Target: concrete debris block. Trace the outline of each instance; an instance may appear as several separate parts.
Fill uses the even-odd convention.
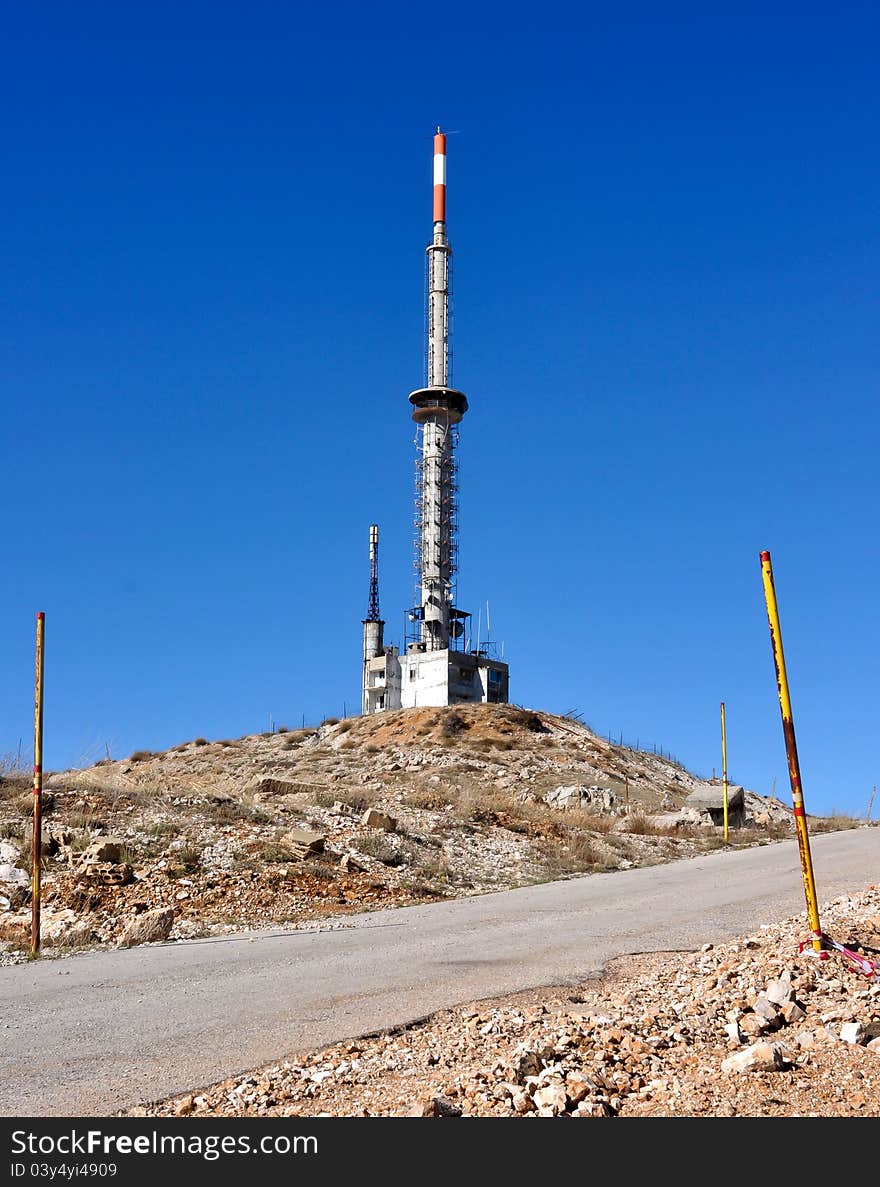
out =
[[[783,1069],[786,1063],[783,1046],[777,1043],[760,1042],[734,1053],[722,1061],[721,1067],[724,1072],[744,1073],[749,1072],[777,1071]]]
[[[685,807],[694,809],[701,813],[707,813],[715,825],[723,824],[724,812],[723,786],[712,784],[703,784],[685,798]],[[737,828],[742,826],[745,820],[744,801],[744,791],[742,787],[728,787],[728,819],[730,827]]]
[[[344,854],[340,860],[339,865],[342,870],[353,872],[361,872],[364,868],[352,854]]]
[[[368,808],[361,818],[361,823],[366,826],[381,829],[387,832],[394,832],[397,828],[397,823],[396,819],[381,810],[373,808]]]
[[[354,814],[354,808],[350,805],[342,801],[338,800],[332,804],[332,811],[337,814],[346,815],[350,816]]]
[[[782,1006],[793,998],[794,994],[791,983],[791,978],[790,973],[786,970],[781,977],[775,980],[771,980],[766,987],[765,994],[766,998],[773,1004],[777,1006]]]
[[[786,1024],[791,1025],[803,1020],[806,1016],[806,1012],[800,1004],[795,999],[784,1003],[781,1008],[780,1012]]]
[[[704,784],[688,795],[685,800],[686,805],[702,812],[723,812],[723,786],[713,784]],[[735,810],[742,810],[744,803],[744,791],[742,787],[728,787],[728,811]]]
[[[175,911],[171,908],[156,908],[134,916],[125,927],[117,943],[116,948],[126,948],[146,943],[159,942],[167,940],[173,925]]]
[[[856,1021],[844,1023],[841,1027],[840,1036],[842,1041],[852,1045],[858,1045],[862,1043],[864,1036],[864,1028],[861,1022]]]
[[[284,833],[281,841],[297,858],[304,860],[309,856],[323,851],[326,839],[325,835],[307,830],[291,829]]]
[[[94,863],[120,863],[124,844],[122,840],[112,837],[105,837],[97,840],[88,845],[81,855],[79,863],[83,866]]]
[[[19,857],[19,847],[8,841],[4,840],[0,842],[0,865],[6,865],[10,864],[15,865]]]
[[[26,887],[30,885],[30,878],[28,874],[18,866],[9,862],[0,863],[0,883],[5,887],[10,886],[15,887],[17,886]]]
[[[133,867],[127,863],[116,863],[108,861],[89,862],[82,871],[81,876],[84,881],[95,882],[105,885],[127,885],[134,881]]]
[[[533,1101],[539,1113],[545,1109],[551,1110],[550,1115],[557,1115],[565,1111],[566,1105],[566,1094],[565,1087],[560,1083],[552,1083],[536,1090],[533,1095]]]

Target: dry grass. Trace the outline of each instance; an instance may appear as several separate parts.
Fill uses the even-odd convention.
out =
[[[593,838],[587,833],[576,829],[570,829],[561,839],[541,843],[540,853],[547,872],[550,877],[562,877],[569,874],[587,872],[603,867],[604,863]]]
[[[202,851],[200,847],[191,842],[169,852],[169,860],[168,873],[173,877],[196,872],[200,866]]]
[[[864,822],[845,813],[835,810],[827,817],[814,819],[810,818],[808,825],[809,831],[817,834],[857,828],[861,826]]]
[[[94,809],[86,808],[74,808],[65,814],[64,819],[65,825],[76,830],[98,831],[107,828],[106,819]]]
[[[653,822],[650,818],[640,813],[636,813],[629,816],[627,830],[630,834],[644,836],[691,838],[701,836],[701,832],[689,826],[676,827]]]
[[[387,837],[383,834],[371,834],[359,839],[357,847],[360,852],[379,861],[388,867],[398,867],[405,864],[410,865],[417,863],[417,853],[412,847],[404,843],[396,845]]]
[[[424,810],[438,811],[448,806],[455,805],[458,801],[458,796],[453,790],[439,787],[430,787],[414,788],[404,796],[403,803],[411,807]]]

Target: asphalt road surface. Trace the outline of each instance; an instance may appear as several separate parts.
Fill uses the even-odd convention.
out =
[[[693,950],[706,942],[720,943],[805,909],[796,844],[789,841],[745,850],[718,851],[695,859],[410,908],[367,913],[350,919],[351,927],[320,932],[254,932],[236,936],[81,955],[0,968],[0,1116],[109,1116],[119,1109],[199,1087],[298,1051],[407,1022],[454,1004],[540,986],[574,983],[598,972],[614,956],[652,951]],[[816,836],[812,848],[820,901],[880,882],[880,828],[866,828]]]

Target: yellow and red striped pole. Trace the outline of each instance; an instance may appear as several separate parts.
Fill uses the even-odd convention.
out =
[[[439,128],[434,138],[433,175],[433,221],[446,223],[446,135],[440,132]]]
[[[35,702],[34,727],[33,835],[32,856],[32,910],[31,933],[31,955],[37,955],[40,947],[40,869],[42,845],[41,830],[42,787],[43,779],[42,765],[43,731],[44,640],[45,636],[45,613],[39,612],[36,619]]]
[[[729,796],[727,766],[726,712],[725,704],[722,700],[720,706],[722,749],[723,806],[723,843],[728,844],[729,824]]]
[[[823,950],[823,937],[820,925],[814,875],[813,871],[793,718],[770,555],[769,551],[762,551],[760,555],[764,593],[767,611],[787,756],[801,868],[813,948],[815,952],[828,956]]]

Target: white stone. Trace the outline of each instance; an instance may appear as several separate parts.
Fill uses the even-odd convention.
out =
[[[840,1037],[842,1041],[853,1045],[857,1045],[861,1043],[864,1035],[864,1026],[859,1022],[848,1022],[841,1025]]]
[[[781,1045],[764,1042],[759,1042],[740,1051],[735,1052],[723,1061],[721,1066],[722,1071],[741,1073],[757,1071],[773,1071],[781,1069],[784,1062]]]

